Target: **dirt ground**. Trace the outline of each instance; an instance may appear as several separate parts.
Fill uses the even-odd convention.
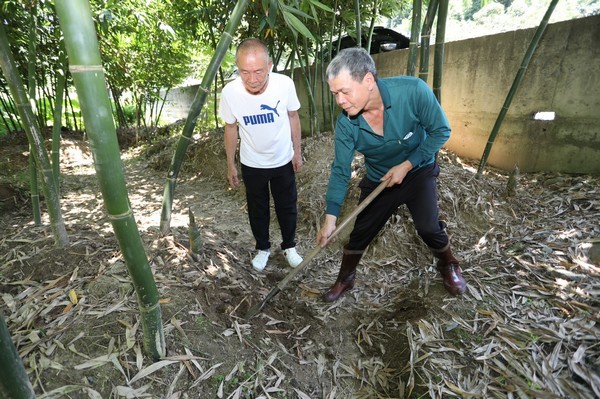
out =
[[[30,202],[24,187],[4,183],[26,166],[26,145],[18,140],[0,142],[0,306],[38,398],[360,398],[488,397],[600,398],[599,296],[600,292],[600,185],[597,177],[548,174],[520,175],[515,196],[506,196],[507,174],[492,170],[476,179],[473,166],[450,153],[440,152],[440,205],[456,254],[461,260],[469,289],[463,297],[455,298],[445,293],[431,256],[414,231],[407,210],[400,209],[369,248],[361,264],[355,288],[333,305],[322,302],[319,295],[336,279],[345,234],[321,253],[250,321],[243,316],[290,272],[280,251],[277,222],[272,218],[272,257],[262,274],[249,267],[254,244],[249,228],[243,190],[231,190],[227,185],[222,133],[218,131],[195,136],[176,187],[170,235],[161,237],[158,230],[166,172],[173,153],[174,137],[128,148],[122,153],[129,196],[160,294],[168,357],[152,364],[143,354],[137,298],[104,208],[88,143],[76,134],[64,138],[61,153],[61,205],[71,243],[65,248],[55,248],[46,213],[43,225],[37,228],[31,220]],[[311,252],[322,215],[333,146],[332,135],[326,133],[303,140],[304,168],[298,175],[299,203],[298,248],[302,255]],[[196,261],[189,255],[188,210],[193,211],[202,235],[202,253]],[[357,183],[363,171],[359,160],[342,216],[356,206]]]

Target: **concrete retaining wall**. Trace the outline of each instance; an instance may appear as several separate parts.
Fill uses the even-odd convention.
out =
[[[548,25],[540,41],[496,138],[487,164],[510,171],[517,162],[522,171],[545,171],[600,174],[600,15]],[[461,157],[480,160],[490,134],[536,29],[528,29],[454,42],[445,44],[445,60],[443,73],[442,104],[454,129],[446,146]],[[380,77],[405,74],[408,50],[400,50],[374,55]],[[303,131],[309,131],[307,91],[304,80],[296,73],[295,78],[302,105],[301,114]],[[554,121],[538,121],[533,119],[534,114],[541,111],[552,111],[557,114]],[[434,45],[432,46],[429,85],[432,81]],[[329,130],[328,124],[321,118],[321,130]],[[319,85],[316,91],[318,101],[321,97]]]

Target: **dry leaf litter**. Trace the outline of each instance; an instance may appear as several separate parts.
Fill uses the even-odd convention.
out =
[[[225,180],[225,159],[220,131],[194,137],[176,189],[171,236],[160,237],[158,229],[164,179],[176,138],[130,149],[123,155],[131,201],[160,293],[168,356],[153,364],[143,355],[137,299],[104,211],[86,142],[66,139],[62,150],[64,216],[71,241],[67,248],[55,249],[48,225],[34,227],[27,207],[0,216],[0,307],[39,398],[191,398],[204,397],[227,398],[591,398],[600,397],[600,355],[599,306],[600,187],[597,177],[550,174],[521,174],[515,193],[505,191],[508,175],[491,169],[478,179],[472,165],[443,150],[438,156],[442,171],[439,181],[441,211],[468,284],[468,292],[459,299],[446,294],[435,271],[434,260],[415,233],[406,209],[399,209],[367,251],[359,269],[356,286],[335,304],[323,303],[318,296],[336,279],[344,235],[328,247],[254,319],[244,320],[246,310],[261,300],[289,272],[279,250],[276,221],[272,221],[273,255],[265,273],[254,273],[248,264],[254,248],[247,221],[243,190],[229,190]],[[302,254],[311,251],[322,216],[333,143],[330,133],[304,139],[305,168],[298,176],[299,198],[298,246]],[[203,252],[198,262],[187,251],[187,209],[193,210],[202,233]],[[343,212],[348,213],[356,204],[362,159],[356,158],[353,180]]]

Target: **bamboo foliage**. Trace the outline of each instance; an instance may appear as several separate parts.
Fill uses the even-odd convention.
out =
[[[143,330],[143,343],[146,354],[155,361],[164,356],[166,352],[159,300],[159,295],[130,204],[128,196],[107,87],[101,62],[97,38],[88,1],[76,0],[56,0],[56,9],[63,34],[69,61],[69,67],[80,102],[82,113],[94,158],[95,167],[106,210],[110,219],[137,295]]]
[[[160,226],[161,234],[167,235],[170,229],[170,225],[176,181],[181,168],[186,151],[191,139],[196,122],[208,95],[211,85],[232,41],[233,36],[249,4],[249,0],[238,0],[227,25],[223,33],[203,78],[192,104],[170,165],[167,175],[167,180],[164,187]]]
[[[433,91],[439,103],[442,104],[441,94],[441,90],[443,74],[444,53],[445,41],[445,32],[448,9],[448,0],[439,0],[437,20],[436,35],[434,58],[434,68],[433,87]]]
[[[21,359],[13,343],[2,313],[0,311],[0,397],[14,399],[26,399],[35,398],[35,394],[24,367]]]
[[[311,56],[319,51],[323,43],[322,39],[323,35],[322,31],[324,24],[320,21],[326,17],[322,12],[333,13],[333,9],[319,0],[295,1],[294,2],[279,0],[275,3],[271,3],[270,9],[266,11],[268,16],[266,20],[270,31],[279,31],[281,36],[289,38],[291,50],[285,68],[294,71],[296,59],[307,89],[310,130],[311,135],[320,131],[320,122],[317,107],[318,82],[319,70],[323,68],[322,61],[315,58],[314,69],[311,65]],[[284,25],[277,24],[277,15],[281,15]],[[283,52],[284,46],[280,46],[279,55]],[[277,58],[272,60],[277,66]]]
[[[480,176],[485,166],[495,139],[498,133],[504,118],[505,117],[512,102],[512,100],[518,88],[524,77],[530,61],[535,50],[547,26],[549,20],[559,0],[551,0],[548,8],[542,20],[535,33],[525,54],[519,69],[503,105],[491,132],[478,167],[477,175]]]
[[[28,139],[38,169],[41,173],[43,189],[46,201],[52,229],[57,246],[62,247],[66,246],[69,241],[60,208],[59,196],[48,155],[44,145],[44,140],[30,102],[15,64],[14,58],[11,52],[4,27],[0,23],[0,66],[8,83],[11,94],[16,105],[17,110]]]

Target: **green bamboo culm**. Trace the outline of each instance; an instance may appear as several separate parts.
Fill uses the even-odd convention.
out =
[[[162,325],[158,291],[148,262],[143,243],[129,201],[107,86],[101,62],[97,38],[88,0],[56,0],[55,5],[64,39],[69,61],[69,66],[80,103],[84,121],[94,157],[95,168],[106,209],[134,286],[137,295],[143,332],[143,344],[146,355],[155,362],[166,354],[164,334]]]
[[[163,194],[163,198],[160,225],[160,231],[162,235],[167,235],[169,232],[176,181],[182,165],[187,148],[190,142],[197,119],[209,93],[211,85],[232,41],[233,36],[249,4],[249,0],[238,0],[236,5],[221,37],[214,54],[208,66],[202,81],[193,101],[169,168]]]
[[[36,2],[32,2],[29,11],[28,42],[28,74],[27,78],[28,86],[29,98],[32,104],[36,104],[36,69],[37,47],[37,6]],[[36,226],[42,226],[39,195],[38,178],[37,168],[35,162],[34,150],[31,144],[29,146],[29,161],[30,183],[30,195],[32,202],[32,210],[34,222]],[[41,121],[41,119],[38,114],[38,121]],[[36,111],[34,108],[34,115]]]
[[[356,46],[361,48],[362,44],[361,20],[360,9],[360,0],[354,0],[355,22],[356,36],[357,34],[356,41]]]
[[[377,18],[379,14],[379,6],[382,5],[377,2],[376,1],[373,5],[373,11],[370,24],[369,27],[367,41],[367,49],[366,47],[367,52],[371,53],[371,45],[373,37],[374,30]],[[379,47],[378,49],[374,49],[378,51],[379,51]],[[381,46],[381,44],[378,45]]]
[[[325,71],[326,73],[326,68],[325,61],[330,62],[333,49],[333,41],[331,40],[326,44],[327,58],[321,56],[322,70],[321,84],[324,95],[323,102],[323,114],[327,115],[327,119],[330,131],[334,131],[335,126],[334,109],[335,111],[333,97],[328,89]],[[336,11],[338,7],[338,0],[336,0],[334,4],[332,15],[330,37],[334,37],[336,22]]]
[[[419,78],[426,82],[428,81],[429,69],[430,42],[431,36],[431,31],[438,7],[438,0],[431,0],[429,3],[426,15],[423,24],[421,36],[420,61]]]
[[[30,198],[32,203],[32,207],[33,219],[35,226],[42,226],[41,214],[40,199],[39,191],[38,178],[37,166],[35,162],[35,156],[34,154],[35,150],[30,143],[29,148],[28,164],[29,166],[29,178]]]
[[[13,343],[2,313],[0,311],[0,398],[25,399],[35,398],[35,394],[24,367],[21,359]]]
[[[444,52],[445,42],[445,32],[448,9],[448,0],[439,0],[437,20],[434,59],[434,73],[432,89],[439,103],[442,104],[441,89],[443,77]]]
[[[64,48],[64,42],[59,38],[60,42],[58,62],[59,66],[59,70],[57,70],[56,96],[53,117],[52,146],[52,166],[56,184],[58,189],[60,190],[60,170],[59,166],[60,160],[60,148],[63,105],[66,82],[66,74],[67,60],[66,51]]]
[[[311,135],[319,131],[318,124],[317,111],[316,102],[311,83],[310,67],[308,64],[307,56],[306,52],[304,58],[300,52],[297,41],[297,36],[292,43],[292,50],[296,55],[296,57],[300,66],[299,68],[304,79],[307,90],[307,93],[309,101],[309,110],[310,132]],[[305,43],[304,49],[307,50],[307,46]]]
[[[416,72],[416,67],[418,52],[418,48],[420,29],[421,18],[422,0],[413,0],[412,20],[411,25],[411,34],[409,46],[409,50],[407,68],[407,76],[414,76]]]
[[[533,54],[547,26],[549,20],[559,0],[551,0],[548,8],[530,43],[523,59],[520,67],[507,96],[501,110],[493,127],[489,137],[477,170],[477,176],[481,176],[487,162],[489,155],[498,132],[512,102],[512,100],[520,84],[524,77]]]
[[[51,164],[45,147],[42,133],[20,76],[10,49],[5,29],[0,23],[0,66],[8,83],[9,88],[22,124],[33,152],[36,166],[41,173],[42,185],[52,229],[56,245],[60,247],[66,246],[69,242],[60,207],[59,192],[54,180]]]

